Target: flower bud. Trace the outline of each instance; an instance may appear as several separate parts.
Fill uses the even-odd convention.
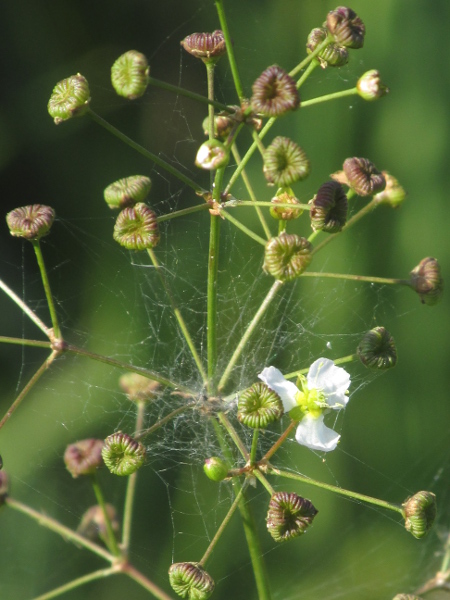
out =
[[[271,423],[281,418],[284,412],[283,405],[279,396],[266,385],[263,383],[258,382],[240,394],[237,407],[237,416],[239,421],[245,425],[254,429],[261,428],[265,428]]]
[[[160,385],[158,382],[150,379],[137,373],[126,373],[120,377],[119,382],[120,387],[126,394],[129,400],[136,402],[148,402],[156,398]]]
[[[223,143],[215,139],[211,139],[203,143],[198,150],[195,162],[197,167],[207,170],[214,170],[227,166],[229,159],[229,153]]]
[[[269,67],[257,78],[252,87],[253,94],[251,100],[252,109],[257,113],[267,117],[277,117],[291,110],[297,109],[300,104],[300,99],[295,80],[277,64]]]
[[[118,180],[106,187],[104,191],[104,198],[110,209],[123,208],[135,205],[136,203],[143,202],[149,193],[152,185],[150,178],[140,175],[136,175]]]
[[[347,7],[339,7],[328,13],[326,23],[324,24],[332,35],[334,39],[339,45],[355,49],[363,48],[365,31],[365,26],[361,19],[356,14],[353,10]]]
[[[280,492],[276,492],[271,498],[266,519],[268,531],[275,541],[282,542],[296,537],[304,533],[311,524],[318,511],[310,501],[294,493]]]
[[[54,122],[57,125],[71,118],[84,115],[89,110],[90,92],[88,82],[80,73],[58,82],[54,88],[48,103],[48,111]]]
[[[37,240],[48,234],[55,218],[55,212],[51,207],[37,204],[16,208],[7,214],[6,219],[11,235],[17,237],[21,237],[28,240]]]
[[[402,504],[403,508],[403,515],[405,519],[405,527],[415,538],[419,539],[427,535],[433,524],[436,514],[436,495],[427,491],[420,491],[408,499]]]
[[[130,100],[133,100],[143,96],[149,83],[149,76],[150,68],[145,55],[135,50],[130,50],[119,57],[114,63],[111,68],[111,82],[117,94]]]
[[[229,470],[229,466],[225,461],[218,457],[211,457],[205,460],[203,468],[205,473],[207,477],[213,481],[218,482],[224,480],[227,476]]]
[[[348,61],[348,52],[346,48],[335,43],[331,42],[315,57],[319,60],[321,68],[326,68],[327,66],[338,67],[345,65]],[[316,49],[318,45],[324,42],[328,35],[328,31],[324,28],[314,28],[308,36],[306,47],[308,55],[310,54]]]
[[[395,366],[397,361],[397,353],[394,340],[390,333],[383,327],[375,327],[364,335],[358,346],[357,351],[358,356],[362,363],[367,367],[381,370],[390,368]]]
[[[172,589],[181,597],[188,600],[206,600],[210,597],[214,590],[215,585],[213,580],[209,574],[202,568],[194,563],[176,563],[172,564],[169,570],[169,579]]]
[[[442,296],[444,285],[440,270],[440,266],[436,258],[428,257],[422,260],[410,273],[410,285],[418,294],[422,303],[432,306],[439,302]]]
[[[328,233],[335,233],[340,232],[345,225],[347,220],[348,204],[347,197],[341,185],[335,181],[329,181],[322,185],[310,203],[311,207],[310,215],[312,228],[315,232],[321,230]]]
[[[117,218],[114,229],[113,238],[121,245],[130,250],[142,250],[148,248],[152,248],[158,244],[160,238],[156,214],[147,206],[142,203],[137,203],[134,207],[130,207],[123,209]]]
[[[292,234],[287,234],[283,232],[278,237],[272,238],[267,242],[265,249],[265,256],[263,269],[280,281],[289,281],[297,277],[303,273],[309,265],[312,259],[311,252],[313,248],[312,244],[305,238]]]
[[[110,472],[116,475],[123,476],[130,475],[139,469],[143,464],[146,452],[144,446],[139,442],[135,440],[130,436],[121,432],[118,432],[107,437],[102,450],[102,456],[104,461]]]
[[[216,63],[222,55],[226,53],[226,45],[224,36],[222,30],[216,30],[211,33],[194,33],[188,36],[181,41],[182,47],[189,53],[195,57],[200,59],[205,63]]]
[[[9,478],[8,474],[4,471],[0,471],[0,507],[4,504],[7,497],[9,493]]]
[[[82,475],[92,475],[102,464],[102,452],[104,441],[99,439],[88,438],[77,442],[73,444],[68,445],[64,454],[64,461],[67,469],[71,474],[75,478]]]
[[[266,179],[270,185],[277,185],[283,187],[289,186],[296,181],[305,179],[309,175],[310,167],[309,161],[303,149],[287,137],[277,136],[267,148],[264,154],[264,164],[263,171]]]
[[[366,101],[374,101],[389,93],[389,88],[382,83],[380,75],[377,70],[369,70],[360,77],[357,83],[358,94]]]
[[[386,186],[384,190],[375,195],[374,198],[379,204],[386,204],[394,208],[398,208],[402,204],[406,197],[406,193],[403,187],[399,184],[398,180],[386,171],[381,171],[386,181]]]
[[[95,542],[102,540],[104,541],[108,539],[108,532],[103,511],[99,505],[94,505],[87,510],[83,515],[77,530],[79,534],[88,539]],[[106,506],[106,512],[110,522],[113,532],[117,533],[120,528],[119,520],[116,509],[111,504],[107,503]]]
[[[349,185],[355,192],[358,196],[369,196],[381,191],[385,188],[386,182],[384,176],[369,159],[353,157],[345,160],[343,165],[343,169]]]
[[[294,206],[300,203],[299,202],[291,188],[287,187],[283,187],[278,190],[275,197],[270,200],[273,205],[270,209],[270,213],[273,218],[279,220],[292,220],[297,218],[302,214],[303,210]],[[278,207],[277,204],[291,204],[293,208],[282,207]]]

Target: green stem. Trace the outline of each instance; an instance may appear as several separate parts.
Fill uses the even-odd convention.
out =
[[[217,363],[217,302],[218,284],[217,280],[218,274],[219,243],[220,235],[220,224],[221,218],[215,215],[211,215],[210,224],[210,232],[208,262],[207,299],[207,345],[208,361],[209,393],[213,396],[216,392],[215,382]]]
[[[248,236],[260,244],[264,246],[266,245],[267,242],[268,241],[258,235],[244,225],[238,220],[233,217],[226,211],[221,211],[221,215],[235,226],[242,231]]]
[[[254,465],[256,461],[256,457],[258,445],[259,429],[255,429],[253,432],[252,444],[251,448],[250,457],[249,463],[250,461],[250,465]]]
[[[331,36],[328,36],[322,43],[317,46],[313,52],[312,52],[292,70],[288,73],[291,77],[295,77],[298,73],[310,63],[317,65],[319,64],[318,61],[314,61],[317,55],[333,41]]]
[[[216,108],[219,110],[226,111],[231,113],[235,111],[235,109],[231,108],[227,105],[205,97],[201,95],[173,85],[167,83],[152,77],[149,77],[149,84],[164,90],[192,99],[196,101]]]
[[[176,409],[172,411],[165,417],[156,422],[155,424],[148,428],[142,431],[138,431],[134,434],[133,438],[137,440],[142,438],[147,435],[149,435],[161,427],[166,423],[172,420],[177,415],[189,410],[195,406],[195,402],[191,402],[187,404]]]
[[[269,493],[271,497],[275,492],[274,488],[273,488],[259,469],[254,469],[253,472],[254,477],[257,478]]]
[[[260,322],[264,314],[270,305],[272,301],[283,284],[283,281],[276,280],[269,291],[241,339],[238,344],[223,374],[218,386],[219,392],[223,389],[227,382],[231,372],[249,339]]]
[[[38,347],[42,348],[51,349],[51,342],[24,339],[22,338],[16,338],[4,336],[0,336],[0,343],[4,343],[18,345],[33,347]]]
[[[209,209],[210,205],[206,203],[202,203],[204,204],[197,205],[189,208],[183,209],[176,211],[163,215],[157,217],[157,222],[159,223],[176,218],[184,216],[190,214]]]
[[[94,473],[90,478],[92,483],[97,502],[100,507],[102,512],[107,535],[105,541],[109,549],[114,556],[118,557],[122,554],[117,544],[117,540],[112,527],[111,521],[108,514],[106,504],[104,498],[103,493],[99,484],[97,473]]]
[[[36,256],[46,297],[52,323],[54,338],[59,339],[61,336],[56,310],[54,304],[47,272],[45,265],[43,256],[40,245],[39,240],[33,240],[32,243]]]
[[[341,279],[355,281],[360,281],[374,283],[396,285],[405,285],[410,286],[410,280],[406,280],[393,278],[388,278],[369,276],[365,276],[349,274],[328,273],[318,272],[308,272],[310,271],[302,273],[301,277],[309,277],[324,278]]]
[[[221,423],[230,436],[236,446],[243,457],[247,462],[250,460],[250,456],[245,446],[231,423],[223,412],[218,413],[218,418]],[[230,455],[226,457],[230,460]]]
[[[261,460],[260,463],[265,463],[270,460],[270,459],[275,453],[279,449],[295,427],[299,424],[295,421],[291,421],[286,429],[280,436],[277,441],[273,445],[267,452]],[[289,377],[285,375],[286,379]]]
[[[173,311],[185,340],[190,350],[204,383],[205,385],[207,382],[207,376],[188,329],[180,311],[176,304],[170,288],[163,274],[155,253],[152,248],[148,248],[147,251],[163,286],[170,303]]]
[[[110,133],[151,161],[193,189],[197,194],[201,195],[206,192],[202,187],[168,163],[156,155],[146,149],[124,134],[90,109],[89,109],[87,114],[98,124],[105,128]]]
[[[29,317],[48,338],[51,338],[51,331],[27,305],[0,279],[0,287],[21,310]]]
[[[303,108],[336,99],[343,98],[355,95],[358,95],[358,91],[356,87],[350,89],[328,94],[308,100],[302,102],[301,106]]]
[[[215,0],[215,3],[222,31],[223,32],[227,50],[227,54],[234,83],[237,94],[240,100],[244,99],[244,95],[234,52],[234,49],[227,22],[223,5],[223,0]]]
[[[127,575],[142,587],[148,591],[156,598],[159,600],[172,600],[174,599],[170,596],[136,569],[133,565],[127,563],[121,566],[121,572]]]
[[[61,596],[67,592],[71,591],[98,579],[103,579],[118,572],[115,567],[109,567],[107,568],[98,570],[86,575],[73,580],[64,585],[54,589],[54,590],[33,598],[33,600],[50,600],[59,596]]]
[[[233,198],[221,204],[221,208],[228,209],[233,208],[241,206],[246,206],[265,207],[270,208],[274,206],[273,202],[269,201],[246,200],[242,200]],[[300,209],[303,211],[311,211],[311,205],[307,205],[299,203],[295,205],[295,209]],[[291,208],[293,207],[292,203],[278,203],[277,201],[276,208]],[[268,234],[269,238],[273,237],[269,229]]]

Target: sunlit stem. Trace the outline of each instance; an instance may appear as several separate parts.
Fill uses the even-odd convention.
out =
[[[250,464],[252,465],[255,463],[256,459],[256,455],[258,446],[259,430],[260,429],[255,429],[253,433],[252,443],[250,455]]]
[[[206,210],[211,207],[206,203],[202,203],[204,204],[197,205],[189,208],[183,209],[162,215],[157,217],[157,222],[159,223],[176,218],[186,216],[186,215]]]
[[[21,338],[17,338],[4,336],[0,336],[0,343],[3,343],[17,345],[33,347],[39,347],[44,348],[51,349],[52,345],[51,342],[42,341],[36,340],[30,340]]]
[[[302,102],[302,106],[303,108],[314,105],[333,100],[347,97],[351,96],[358,95],[358,91],[356,87],[333,93],[328,94],[308,100]]]
[[[282,433],[278,439],[264,456],[261,460],[262,463],[269,461],[270,459],[282,445],[295,427],[296,427],[297,423],[296,421],[291,421],[286,430]],[[284,376],[287,378],[289,376]]]
[[[270,475],[275,475],[290,479],[311,485],[354,499],[396,512],[403,516],[403,511],[402,506],[391,503],[341,488],[312,479],[306,477],[296,473],[284,471],[269,466],[263,471]]]
[[[117,571],[116,567],[109,567],[107,568],[98,570],[86,575],[73,580],[63,585],[48,592],[33,598],[33,600],[50,600],[58,597],[70,591],[81,587],[93,581],[105,578],[116,573]]]
[[[272,496],[275,492],[274,488],[273,488],[265,477],[261,472],[259,469],[254,469],[252,473],[260,482],[265,488],[269,493]]]
[[[301,89],[300,88],[315,69],[319,66],[319,62],[313,60],[307,67],[305,71],[298,80],[296,85],[297,89]],[[301,107],[303,107],[305,102],[301,101]],[[305,62],[304,60],[303,63]]]
[[[50,366],[54,360],[59,354],[60,352],[56,351],[52,351],[49,357],[45,359],[45,360],[39,368],[33,375],[17,397],[11,405],[3,417],[0,422],[0,429],[4,426],[11,416],[34,386]]]
[[[372,276],[367,276],[348,274],[329,273],[317,272],[304,272],[301,276],[321,278],[341,279],[353,281],[360,281],[365,282],[382,284],[399,285],[406,285],[410,286],[410,280],[391,278],[376,277]]]
[[[223,5],[223,0],[215,0],[216,7],[221,27],[224,37],[227,51],[227,55],[231,70],[235,88],[238,96],[240,100],[244,99],[244,95],[234,52],[234,49],[227,22]]]
[[[313,61],[317,66],[319,61],[314,61],[317,55],[333,41],[333,38],[329,35],[322,43],[317,46],[313,52],[312,52],[302,61],[293,69],[289,73],[290,77],[295,77],[300,71]]]
[[[33,240],[32,243],[36,256],[46,297],[52,323],[54,338],[59,339],[61,335],[56,311],[47,272],[45,265],[43,256],[40,245],[39,240]]]
[[[156,155],[146,149],[124,134],[93,111],[90,108],[87,113],[95,122],[105,128],[110,133],[135,150],[146,158],[150,160],[170,174],[193,189],[197,193],[201,195],[206,191],[194,181],[182,173],[177,169]]]
[[[243,224],[238,220],[233,217],[226,211],[221,211],[221,215],[235,226],[246,234],[246,235],[265,247],[267,240],[266,240],[255,233]]]
[[[227,209],[236,208],[240,206],[245,206],[264,207],[269,208],[274,206],[273,202],[269,201],[247,200],[242,200],[233,198],[233,199],[227,201],[222,203],[220,207]],[[300,209],[303,211],[311,211],[311,205],[307,205],[299,203],[295,205],[295,209]],[[277,201],[276,208],[292,208],[292,203],[278,203]],[[270,230],[269,233],[269,237],[272,237]]]
[[[38,327],[47,337],[51,338],[51,331],[39,318],[4,282],[0,279],[0,287],[9,297]]]
[[[261,138],[255,130],[253,128],[252,133],[252,137],[256,146],[260,153],[263,158],[266,150],[265,147],[262,142]]]
[[[146,429],[141,431],[137,430],[137,432],[132,437],[137,440],[151,434],[172,420],[178,415],[189,410],[195,406],[195,402],[190,402],[172,411],[165,417],[161,419],[155,423],[150,427]]]
[[[106,530],[106,534],[105,543],[114,556],[120,556],[121,552],[118,546],[117,540],[112,527],[111,521],[108,514],[105,500],[104,499],[103,493],[99,484],[98,478],[96,472],[90,476],[98,506],[100,507],[103,517]]]
[[[142,587],[152,594],[157,600],[173,600],[172,596],[170,596],[155,584],[146,577],[132,565],[128,563],[123,563],[125,564],[121,564],[120,572],[125,574],[132,579]]]
[[[214,77],[215,63],[206,63],[207,77],[208,94],[208,98],[211,102],[214,98]],[[214,107],[211,103],[208,106],[208,136],[210,140],[214,139],[215,135],[214,116]]]
[[[334,365],[346,364],[358,359],[358,354],[352,354],[339,358],[333,359]],[[305,374],[309,371],[309,367],[307,367],[284,375],[285,378],[288,379],[294,378]]]
[[[221,524],[204,554],[200,561],[198,562],[198,566],[203,567],[206,563],[218,541],[224,531],[230,520],[237,508],[241,500],[243,493],[243,488],[241,488],[237,495],[228,512]]]
[[[244,334],[238,344],[225,370],[219,383],[218,388],[220,392],[225,387],[231,372],[250,338],[259,324],[262,318],[279,290],[283,285],[283,281],[276,280],[267,294]]]
[[[219,420],[232,439],[239,451],[243,457],[247,462],[251,459],[247,449],[240,438],[233,426],[224,413],[220,412],[218,415]]]
[[[172,308],[172,310],[176,318],[181,331],[190,350],[205,385],[207,381],[207,377],[200,358],[198,354],[181,312],[177,306],[169,286],[163,274],[155,253],[152,248],[148,248],[147,251],[163,286]]]
[[[178,95],[186,97],[202,103],[207,104],[218,109],[218,110],[227,111],[231,113],[235,111],[235,108],[231,108],[225,104],[223,104],[212,99],[206,98],[206,97],[177,86],[172,85],[160,80],[150,77],[149,80],[149,85],[160,88]]]

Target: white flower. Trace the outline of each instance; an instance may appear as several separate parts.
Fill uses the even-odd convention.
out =
[[[259,378],[271,389],[279,395],[282,401],[285,412],[289,412],[292,418],[299,421],[295,436],[298,443],[314,450],[318,450],[327,452],[335,449],[340,438],[338,433],[324,425],[324,415],[331,410],[339,410],[345,407],[348,401],[347,391],[350,384],[350,376],[344,369],[336,366],[332,360],[324,358],[319,358],[311,366],[306,378],[303,375],[299,377],[301,390],[293,383],[285,379],[280,371],[274,367],[267,367],[259,374]]]

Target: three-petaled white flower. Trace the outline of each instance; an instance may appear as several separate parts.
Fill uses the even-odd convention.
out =
[[[348,401],[347,391],[350,384],[350,376],[344,369],[336,366],[332,360],[324,358],[318,358],[311,366],[306,378],[302,375],[299,376],[300,389],[293,383],[285,379],[280,371],[274,367],[266,367],[258,376],[268,387],[278,394],[283,404],[284,411],[289,413],[294,420],[299,421],[295,436],[298,443],[314,450],[318,450],[327,452],[335,449],[340,438],[338,433],[324,425],[324,415],[331,410],[339,410],[345,408]]]

